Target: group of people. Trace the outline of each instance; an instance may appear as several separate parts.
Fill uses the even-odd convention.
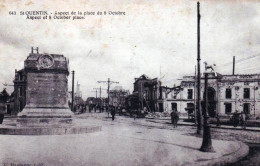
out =
[[[247,119],[247,117],[245,113],[244,112],[240,113],[237,111],[236,111],[231,118],[231,121],[234,127],[236,127],[240,124],[243,129],[246,129]],[[179,112],[178,114],[177,110],[173,110],[170,115],[171,117],[171,122],[173,125],[175,129],[178,125],[177,126],[179,119]],[[115,118],[116,110],[114,106],[109,106],[109,111],[112,117],[112,121],[114,121]],[[217,117],[217,126],[220,126],[220,122],[218,114]],[[134,120],[136,117],[137,116],[134,116]]]

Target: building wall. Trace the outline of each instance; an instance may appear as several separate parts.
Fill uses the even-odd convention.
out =
[[[208,81],[208,87],[212,88],[215,92],[215,96],[214,100],[216,103],[216,108],[215,110],[217,114],[231,114],[235,112],[236,110],[240,112],[244,111],[244,104],[247,103],[249,104],[250,116],[260,117],[260,74],[256,75],[236,75],[234,76],[230,75],[218,77],[216,76],[210,76],[210,79]],[[188,77],[184,77],[181,85],[182,89],[178,92],[174,90],[167,95],[166,96],[166,92],[163,92],[163,99],[160,101],[164,103],[164,111],[168,111],[171,110],[171,103],[177,103],[177,110],[182,113],[188,113],[185,109],[187,107],[187,103],[193,103],[197,96],[194,96],[195,89],[194,88],[194,77],[190,76]],[[202,76],[201,85],[201,100],[203,100],[204,92],[205,91],[204,84],[204,79]],[[250,89],[250,97],[247,99],[244,98],[244,91],[245,87]],[[188,89],[193,89],[193,97],[192,99],[188,99]],[[226,113],[226,104],[231,103],[231,113]],[[227,88],[231,89],[231,98],[226,98],[226,90]]]
[[[137,93],[141,107],[140,109],[144,109],[144,107],[148,107],[147,109],[152,112],[159,111],[159,106],[158,102],[159,96],[159,92],[160,82],[157,78],[151,79],[144,75],[140,76],[140,77],[135,79],[134,85],[134,89],[133,93]],[[149,87],[146,86],[149,84]]]
[[[219,83],[220,90],[219,91],[219,96],[220,100],[219,101],[220,109],[218,110],[220,114],[226,114],[225,109],[225,104],[227,103],[231,103],[232,105],[232,109],[231,113],[233,113],[237,110],[238,112],[242,112],[244,109],[244,105],[245,103],[249,103],[250,113],[250,115],[257,116],[259,116],[260,113],[259,108],[260,110],[259,103],[260,102],[259,95],[259,87],[258,82],[236,82],[231,84],[229,83]],[[247,99],[244,98],[244,90],[245,88],[249,88],[250,90],[250,97]],[[226,96],[226,89],[229,88],[230,88],[232,92],[232,94],[231,99],[227,99]]]
[[[163,94],[162,95],[164,103],[164,111],[172,111],[172,103],[176,103],[177,105],[177,111],[184,114],[187,113],[186,109],[184,108],[187,108],[187,104],[190,103],[194,104],[194,92],[195,94],[194,87],[194,81],[190,80],[185,80],[185,81],[181,83],[181,90],[163,90]],[[188,91],[191,90],[192,90],[192,94],[190,100],[188,97]],[[194,80],[194,77],[193,78]]]

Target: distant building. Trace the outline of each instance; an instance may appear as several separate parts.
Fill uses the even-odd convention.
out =
[[[16,115],[14,112],[14,93],[11,93],[11,94],[8,98],[5,104],[6,106],[6,114],[12,115]]]
[[[85,104],[83,99],[82,98],[82,92],[80,90],[80,85],[77,81],[76,90],[76,92],[74,96],[74,103],[75,101],[74,105],[80,105]]]
[[[159,92],[159,88],[161,85],[161,83],[157,78],[151,79],[145,75],[143,75],[138,78],[135,78],[133,94],[136,94],[138,97],[140,104],[140,109],[144,110],[144,106],[149,112],[154,112],[159,111],[158,106],[159,108],[157,101],[159,98],[160,93]],[[163,111],[162,109],[161,111]]]
[[[15,72],[15,78],[13,82],[14,84],[14,90],[13,94],[14,100],[14,106],[13,111],[14,112],[10,113],[15,115],[22,111],[26,104],[26,90],[27,78],[27,74],[25,70],[24,69],[17,71],[16,69]]]
[[[74,92],[74,107],[77,106],[81,105],[85,105],[86,104],[82,97],[82,91],[80,89],[80,85],[77,81],[76,88],[76,92]],[[72,101],[72,91],[69,91],[68,94],[68,100],[69,106],[71,109]]]
[[[240,112],[244,112],[252,117],[260,117],[260,74],[240,75],[222,75],[213,73],[215,74],[209,75],[208,86],[209,115],[209,116],[213,117],[217,114],[224,115],[228,115],[234,113],[236,110]],[[184,76],[179,89],[162,91],[164,111],[168,111],[173,109],[177,109],[180,113],[187,113],[188,110],[194,109],[195,101],[197,96],[195,95],[196,89],[194,76]],[[205,95],[204,82],[205,78],[202,75],[201,82],[201,94],[202,106]]]
[[[4,88],[2,92],[0,92],[0,100],[3,105],[4,103],[4,112],[5,114],[9,114],[10,115],[13,111],[13,92],[10,96],[8,93],[5,88]]]
[[[125,107],[125,101],[126,97],[130,94],[129,90],[126,90],[121,87],[123,86],[115,86],[111,91],[110,89],[108,96],[109,94],[109,104],[114,106],[117,107]]]

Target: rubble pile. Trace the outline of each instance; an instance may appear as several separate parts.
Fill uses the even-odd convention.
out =
[[[172,112],[151,112],[153,113],[149,113],[144,117],[149,118],[157,118],[170,117],[170,113]]]

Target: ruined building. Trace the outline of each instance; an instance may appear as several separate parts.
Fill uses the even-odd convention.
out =
[[[142,110],[146,109],[147,111],[152,112],[158,111],[158,103],[157,101],[159,97],[159,88],[161,85],[160,80],[159,82],[157,78],[152,79],[146,76],[147,75],[143,75],[138,78],[135,78],[133,94],[130,96],[134,96],[132,98],[135,96],[139,103],[137,105],[139,109],[140,108]],[[132,104],[136,104],[137,103],[132,102]]]
[[[214,74],[209,75],[208,86],[209,115],[212,117],[216,116],[216,114],[223,115],[228,115],[234,113],[235,111],[244,112],[252,117],[256,118],[260,118],[260,74],[240,75],[223,75],[212,73]],[[162,91],[162,100],[163,106],[164,111],[170,111],[174,109],[182,113],[186,113],[190,110],[194,111],[196,98],[196,84],[194,76],[184,76],[179,89],[170,89]],[[201,78],[201,96],[202,104],[205,96],[204,91],[204,75]]]

